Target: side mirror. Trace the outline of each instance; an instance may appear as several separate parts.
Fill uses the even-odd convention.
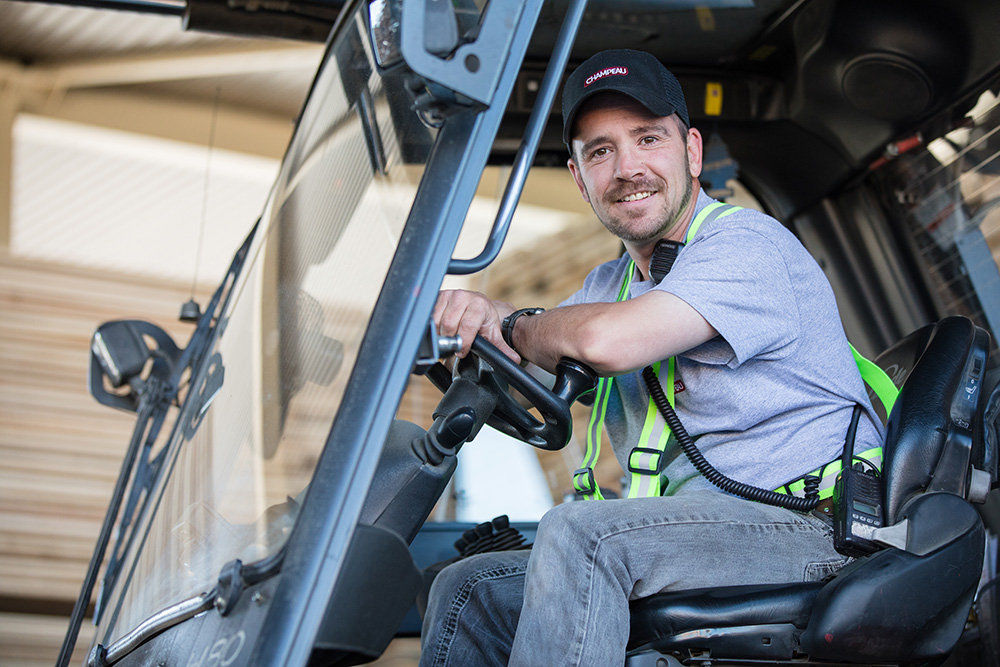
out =
[[[137,320],[119,320],[105,323],[98,327],[91,340],[90,392],[99,403],[136,413],[146,382],[153,376],[165,381],[169,379],[181,352],[168,333],[153,324]],[[149,342],[155,343],[151,349]],[[148,365],[150,358],[154,363]]]
[[[104,375],[114,388],[118,388],[140,373],[150,355],[149,349],[138,330],[132,323],[125,321],[104,323],[94,333],[91,344],[92,360],[99,364]]]

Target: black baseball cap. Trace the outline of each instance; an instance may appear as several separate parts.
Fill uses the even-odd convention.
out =
[[[676,77],[649,53],[626,49],[601,51],[584,62],[567,78],[562,94],[563,139],[567,147],[571,147],[571,134],[576,115],[585,101],[596,94],[609,91],[616,91],[633,98],[651,112],[661,117],[677,113],[686,126],[690,127],[689,115],[681,87]]]

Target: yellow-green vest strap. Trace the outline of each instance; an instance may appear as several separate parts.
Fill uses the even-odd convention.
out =
[[[821,501],[832,496],[836,478],[842,469],[842,461],[839,457],[809,473],[774,490],[778,493],[793,495],[804,495],[805,479],[810,476],[819,478],[818,494]],[[867,461],[878,470],[881,470],[882,460],[882,447],[876,447],[854,455],[854,460],[863,460]]]
[[[863,381],[869,386],[879,399],[883,406],[887,416],[891,412],[898,394],[899,390],[883,369],[860,354],[851,344],[851,350]]]
[[[573,480],[575,492],[587,500],[598,500],[603,498],[594,476],[594,470],[600,453],[603,424],[612,387],[612,377],[602,377],[598,381],[586,439],[586,453],[580,468],[574,472]],[[628,288],[634,278],[636,268],[634,262],[630,261],[621,287],[616,302],[627,300]]]
[[[891,410],[900,391],[881,367],[864,357],[849,343],[851,351],[863,381],[872,389],[883,405],[887,415]],[[779,493],[802,495],[805,485],[805,478],[812,476],[820,478],[819,495],[821,500],[831,497],[836,479],[843,467],[840,457],[811,472],[775,490]],[[876,447],[854,455],[854,460],[865,460],[874,466],[876,470],[881,470],[882,458],[882,447]]]
[[[639,441],[630,453],[628,460],[628,471],[631,475],[628,498],[661,496],[664,490],[661,474],[665,463],[663,455],[670,440],[671,432],[651,397],[650,397],[643,429]],[[742,209],[738,207],[720,202],[714,202],[701,210],[691,223],[685,235],[685,244],[691,243],[700,228],[704,223],[725,217]],[[675,405],[676,360],[672,357],[667,360],[667,374],[666,381],[661,383],[671,407]],[[660,361],[652,366],[655,374],[659,380],[662,366]]]

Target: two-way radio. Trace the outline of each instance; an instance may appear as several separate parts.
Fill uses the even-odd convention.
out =
[[[874,552],[881,547],[872,540],[875,529],[882,527],[883,517],[881,483],[877,473],[866,470],[865,465],[872,465],[867,462],[854,463],[853,448],[857,424],[861,411],[860,405],[855,407],[842,458],[842,469],[836,480],[833,493],[834,547],[841,554],[855,557]]]

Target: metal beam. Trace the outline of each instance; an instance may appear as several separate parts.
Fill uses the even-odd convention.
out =
[[[313,44],[268,44],[260,45],[185,51],[181,53],[92,59],[51,63],[26,67],[10,62],[0,62],[0,82],[39,92],[63,91],[84,88],[116,86],[163,81],[197,79],[292,70],[315,70],[323,54],[323,46]]]
[[[0,59],[0,97],[9,114],[21,111],[54,118],[203,145],[207,142],[206,119],[212,114],[212,102],[150,96],[128,92],[128,85],[156,81],[192,79],[298,69],[315,70],[322,56],[322,47],[315,45],[269,45],[251,48],[205,50],[180,54],[132,58],[101,59],[34,66],[25,66],[13,61]],[[269,113],[222,104],[216,147],[272,158],[281,159],[291,134],[294,119]],[[9,131],[13,118],[0,115],[0,132]]]
[[[25,99],[20,110],[40,116],[200,145],[207,145],[213,108],[212,101],[186,101],[120,92],[83,90],[69,93],[48,103]],[[214,142],[216,148],[281,160],[294,128],[292,119],[282,116],[266,115],[222,104],[218,111],[218,119]]]
[[[129,11],[138,13],[171,16],[183,16],[185,5],[185,0],[56,0],[45,0],[45,4],[50,4],[120,11]]]

